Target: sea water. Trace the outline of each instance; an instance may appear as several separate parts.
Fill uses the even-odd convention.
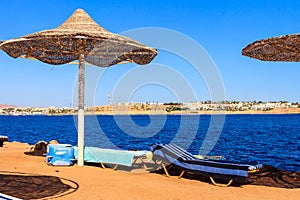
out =
[[[294,114],[289,115],[283,114],[278,115],[274,114],[254,115],[227,115],[223,117],[219,116],[220,120],[212,120],[217,116],[211,115],[119,115],[114,116],[110,115],[91,115],[85,116],[85,145],[107,148],[134,150],[149,150],[153,144],[160,143],[175,143],[183,147],[193,154],[205,153],[210,156],[221,156],[228,160],[245,163],[259,163],[272,165],[281,169],[293,171],[300,171],[300,115]],[[40,140],[49,141],[54,139],[62,143],[77,145],[77,141],[76,116],[0,116],[0,135],[5,135],[9,137],[9,141],[25,142],[30,144],[34,144]]]

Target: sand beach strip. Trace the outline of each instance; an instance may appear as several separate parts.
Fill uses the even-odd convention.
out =
[[[122,170],[104,169],[94,166],[89,166],[79,167],[76,165],[68,167],[56,167],[47,165],[45,157],[31,156],[25,155],[24,152],[29,148],[28,144],[13,142],[5,142],[4,145],[0,150],[0,193],[9,195],[24,199],[152,199],[243,199],[278,199],[285,200],[299,199],[300,193],[300,189],[290,189],[273,187],[250,185],[227,187],[220,187],[214,186],[208,183],[186,178],[179,179],[175,176],[167,177],[161,174],[145,172],[127,172]]]

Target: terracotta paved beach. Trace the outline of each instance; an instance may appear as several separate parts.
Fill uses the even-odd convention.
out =
[[[176,176],[168,178],[163,175],[154,173],[131,173],[120,170],[102,169],[100,167],[90,166],[79,167],[75,165],[71,167],[53,167],[46,164],[45,157],[40,157],[30,156],[23,154],[30,145],[18,143],[4,143],[4,145],[0,150],[0,174],[1,178],[0,183],[0,192],[10,195],[25,199],[40,198],[71,199],[171,199],[269,199],[279,199],[283,200],[288,199],[299,199],[300,195],[300,189],[287,189],[262,186],[246,185],[239,187],[217,187],[205,182],[183,178],[179,180]]]

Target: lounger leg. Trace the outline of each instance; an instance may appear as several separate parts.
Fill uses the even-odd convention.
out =
[[[102,168],[105,169],[106,168],[104,164],[102,162],[101,164]]]
[[[182,171],[178,178],[180,179],[184,174],[185,172],[183,169]]]
[[[146,164],[143,159],[143,157],[138,157],[138,159],[137,157],[133,163],[134,165],[136,163],[139,158],[140,161],[142,165],[143,163],[143,167],[146,171],[148,168]]]
[[[148,168],[146,164],[144,162],[143,167],[145,170],[148,170]]]
[[[224,184],[216,183],[212,177],[210,177],[210,179],[213,185],[223,187],[228,187],[233,181],[233,179],[229,179],[231,180],[226,184]]]
[[[116,170],[118,166],[118,164],[116,164],[113,169]]]
[[[155,161],[156,169],[157,170],[161,169],[161,167],[162,161],[156,161],[158,160]]]
[[[166,175],[168,178],[170,176],[164,163],[162,161],[162,165]]]
[[[139,158],[137,157],[135,158],[134,159],[132,163],[132,165],[135,165],[137,161]]]

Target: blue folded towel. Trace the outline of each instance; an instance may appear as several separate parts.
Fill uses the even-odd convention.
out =
[[[93,147],[85,147],[84,154],[84,158],[85,162],[102,163],[113,164],[117,164],[127,166],[132,166],[133,161],[134,157],[138,157],[146,155],[149,151],[134,151],[118,150],[108,149]],[[79,158],[78,157],[78,148],[74,146],[74,151],[75,159]]]

